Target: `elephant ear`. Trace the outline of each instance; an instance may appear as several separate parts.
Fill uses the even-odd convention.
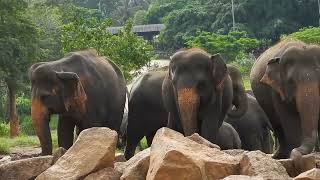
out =
[[[221,90],[223,89],[223,86],[224,82],[228,75],[228,72],[226,62],[225,64],[224,60],[220,54],[214,54],[216,55],[212,55],[211,58],[213,66],[212,69],[212,74],[215,82],[213,83],[216,85],[216,89]]]
[[[87,97],[81,82],[80,79],[76,73],[70,72],[56,72],[57,77],[61,80],[62,84],[62,94],[64,102],[65,108],[68,112],[69,111],[71,107],[80,109],[80,112],[85,112],[86,110],[85,104],[86,104]]]
[[[280,62],[280,57],[276,57],[271,59],[270,59],[267,64],[267,68],[265,72],[265,73],[260,81],[260,82],[269,86],[280,95],[281,99],[284,100],[285,98],[283,91],[281,87],[280,71],[279,67],[280,68],[279,64]]]

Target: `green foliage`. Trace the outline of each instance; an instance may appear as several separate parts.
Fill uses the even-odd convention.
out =
[[[16,99],[17,110],[19,115],[22,116],[26,116],[31,114],[31,108],[30,110],[31,105],[31,101],[29,97],[25,97],[23,93],[22,95],[18,96]]]
[[[242,75],[247,76],[249,76],[251,69],[255,61],[255,57],[251,54],[247,54],[241,53],[239,54],[238,54],[235,60],[235,61],[232,62],[232,64],[236,65],[239,69],[242,74]]]
[[[146,19],[147,11],[143,10],[140,10],[136,12],[133,19],[134,25],[141,25],[146,24]]]
[[[243,81],[245,89],[247,90],[251,89],[251,85],[249,76],[243,76],[242,79],[243,77]]]
[[[59,8],[54,6],[48,6],[47,4],[43,3],[35,3],[29,5],[29,9],[28,13],[29,13],[31,18],[37,27],[39,31],[39,45],[42,50],[41,56],[41,60],[44,61],[55,59],[57,59],[62,56],[61,52],[60,35],[60,28],[62,25],[62,16],[61,12]]]
[[[20,122],[21,123],[20,130],[23,135],[31,136],[29,135],[36,135],[36,134],[33,127],[32,123],[32,119],[30,115],[28,116],[22,116]],[[58,117],[57,115],[52,115],[51,118],[49,125],[51,130],[55,130],[57,129],[58,119],[57,121]]]
[[[87,19],[79,18],[75,17],[75,21],[67,24],[62,27],[61,36],[61,42],[63,49],[63,53],[88,48],[95,48],[99,53],[101,55],[108,57],[118,65],[119,65],[127,79],[131,79],[130,72],[131,72],[139,69],[148,62],[152,56],[152,46],[147,42],[133,33],[131,32],[132,26],[132,21],[130,21],[125,25],[124,29],[119,32],[118,35],[113,35],[105,30],[111,25],[111,19],[102,19],[100,20],[96,18]]]
[[[313,26],[318,24],[317,9],[317,0],[311,0],[306,1],[296,0],[248,0],[234,1],[236,26],[233,29],[231,10],[231,0],[226,0],[155,0],[150,6],[147,13],[147,22],[152,23],[165,23],[167,28],[163,31],[160,37],[160,44],[163,48],[170,49],[176,49],[184,47],[184,36],[194,36],[197,31],[204,31],[213,32],[221,34],[226,34],[232,30],[246,31],[253,37],[261,40],[265,39],[274,42],[278,41],[281,35],[293,32],[304,26]]]
[[[21,125],[20,126],[20,130],[22,134],[27,135],[36,135],[36,134],[33,128],[32,122],[32,118],[29,116],[22,116],[22,118],[20,120]]]
[[[0,140],[0,154],[9,154],[10,152],[10,148],[9,144],[4,141],[1,141],[1,137]]]
[[[144,138],[140,141],[140,144],[141,150],[148,148],[148,144],[147,143],[146,137],[142,137]]]
[[[314,44],[320,44],[320,28],[318,27],[310,27],[308,28],[303,28],[301,29],[297,32],[295,32],[287,36],[282,37],[283,39],[288,38],[292,38],[297,39],[303,41],[307,43]]]
[[[9,124],[4,122],[0,122],[0,137],[8,137],[9,135],[10,129],[10,125]]]
[[[1,1],[0,4],[0,66],[0,81],[10,81],[15,84],[17,80],[22,80],[28,66],[37,59],[40,51],[38,44],[39,35],[37,29],[30,19],[26,13],[27,5],[26,1],[20,0],[12,0],[8,1]]]
[[[233,61],[238,58],[240,62],[247,57],[243,57],[248,53],[259,46],[260,42],[256,39],[248,37],[247,33],[243,31],[232,31],[226,35],[206,32],[199,32],[194,36],[186,37],[186,44],[190,47],[198,47],[202,48],[206,50],[211,54],[220,53],[225,56],[228,60]]]

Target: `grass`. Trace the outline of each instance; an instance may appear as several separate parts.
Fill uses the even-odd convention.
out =
[[[34,135],[30,136],[25,135],[21,135],[19,136],[14,138],[6,137],[0,137],[0,154],[9,154],[10,152],[10,148],[16,147],[27,146],[40,146],[40,143],[38,137]],[[57,135],[56,130],[52,130],[54,131],[51,131],[53,147],[53,149],[56,149],[58,146]]]
[[[250,78],[246,76],[244,77],[243,78],[243,82],[246,90],[252,89],[251,88]]]

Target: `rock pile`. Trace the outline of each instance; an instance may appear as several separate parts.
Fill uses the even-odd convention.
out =
[[[258,151],[229,150],[221,151],[219,147],[207,141],[197,134],[187,137],[179,133],[167,128],[162,128],[158,130],[153,140],[151,147],[140,152],[126,162],[119,153],[115,159],[115,152],[117,140],[117,133],[107,128],[91,128],[81,132],[75,144],[67,151],[60,149],[52,156],[46,156],[13,161],[7,158],[0,163],[0,179],[31,179],[36,178],[37,180],[48,179],[66,179],[107,180],[173,180],[180,179],[197,180],[201,179],[208,180],[222,179],[227,180],[256,180],[277,179],[281,180],[292,179],[293,175],[297,179],[320,179],[320,169],[315,168],[315,156],[309,155],[303,158],[303,162],[305,166],[302,174],[295,169],[292,160],[274,160],[271,156]]]

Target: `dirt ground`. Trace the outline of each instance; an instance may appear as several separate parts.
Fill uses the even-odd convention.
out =
[[[24,147],[14,147],[10,149],[10,154],[0,154],[0,159],[1,159],[6,156],[10,156],[11,158],[11,160],[15,160],[28,158],[33,157],[39,156],[41,152],[41,148],[40,147],[32,146],[26,146]]]

